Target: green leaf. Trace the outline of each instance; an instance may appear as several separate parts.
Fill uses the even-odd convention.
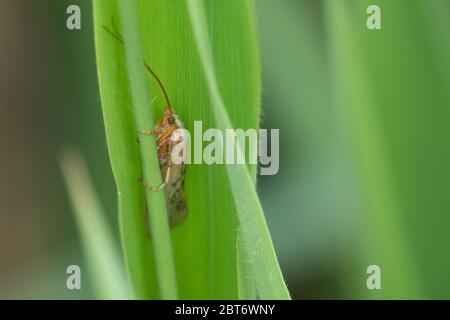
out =
[[[258,128],[260,112],[260,70],[251,1],[234,0],[197,3],[188,10],[188,4],[183,0],[161,0],[157,1],[138,1],[139,18],[134,20],[140,27],[144,59],[160,77],[169,94],[173,108],[192,135],[195,144],[201,143],[193,136],[194,121],[202,121],[202,130],[226,124],[231,128]],[[185,184],[188,218],[171,232],[178,292],[181,299],[237,299],[243,291],[256,293],[251,288],[257,287],[259,298],[288,298],[255,189],[256,166],[233,166],[236,170],[220,165],[187,164]],[[142,150],[150,151],[151,137],[136,144],[136,122],[148,129],[162,116],[165,105],[160,89],[148,74],[145,85],[154,98],[153,104],[149,102],[149,94],[144,98],[144,80],[133,80],[138,73],[139,57],[131,51],[139,46],[137,36],[126,50],[127,64],[124,57],[124,47],[101,27],[111,27],[113,17],[125,40],[136,36],[136,30],[131,31],[124,19],[132,18],[130,12],[119,11],[114,1],[94,1],[94,9],[97,62],[104,120],[111,163],[119,194],[119,220],[126,265],[135,296],[139,298],[162,298],[160,287],[158,289],[155,265],[160,256],[152,247],[155,235],[152,228],[152,240],[145,236],[143,219],[144,209],[144,187],[137,181],[143,172],[141,163],[145,163],[144,170],[154,170],[153,161],[141,160]],[[194,13],[198,10],[209,12],[201,21],[203,29],[208,35],[205,45],[214,62],[214,79],[206,77],[204,56],[198,52],[199,40],[193,28],[198,21]],[[216,101],[211,100],[211,85],[216,87],[224,104],[222,110],[217,110]],[[253,265],[251,269],[238,267],[243,257]],[[246,270],[244,278],[252,280],[242,289],[242,270]],[[238,229],[243,241],[238,246]],[[151,109],[153,119],[148,114],[143,108]],[[134,112],[136,107],[142,112],[138,117]],[[243,248],[252,253],[245,258]],[[133,86],[129,87],[127,74]]]
[[[236,245],[237,258],[238,278],[239,299],[248,300],[256,299],[258,297],[257,294],[256,284],[254,280],[253,273],[253,266],[251,260],[251,256],[248,251],[246,246],[241,245],[242,240],[239,233],[238,234]]]

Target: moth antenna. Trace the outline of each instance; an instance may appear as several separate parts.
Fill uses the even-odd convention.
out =
[[[166,90],[164,86],[159,78],[156,74],[146,62],[143,63],[146,68],[157,82],[163,93],[167,104],[167,108],[171,108],[170,100]],[[113,31],[103,25],[102,26],[106,31],[121,43],[124,44],[124,42],[123,38],[118,30],[114,21],[114,17],[112,15],[111,17],[111,21],[113,29]]]
[[[144,62],[144,64],[147,69],[151,74],[152,75],[159,85],[163,93],[167,104],[167,108],[171,109],[171,106],[168,94],[167,93],[164,86],[157,75],[156,74],[150,67],[147,63]]]

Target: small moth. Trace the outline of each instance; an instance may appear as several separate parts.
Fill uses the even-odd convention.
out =
[[[173,163],[171,156],[171,152],[176,145],[180,143],[186,143],[181,139],[173,139],[172,136],[175,130],[180,128],[184,128],[183,124],[179,118],[172,109],[167,92],[158,77],[149,66],[145,63],[147,69],[157,81],[163,93],[166,100],[166,109],[161,119],[156,124],[153,130],[138,129],[138,132],[145,134],[156,134],[156,139],[157,149],[161,174],[164,180],[159,186],[151,186],[144,182],[144,186],[150,190],[157,191],[165,188],[166,203],[168,207],[169,221],[171,228],[182,222],[187,215],[187,211],[184,193],[184,181],[185,167],[184,163],[177,164]]]
[[[171,138],[174,131],[180,128],[184,128],[183,124],[173,110],[166,90],[160,79],[145,61],[144,65],[156,81],[161,89],[166,102],[166,109],[160,120],[156,124],[153,130],[142,129],[138,129],[139,133],[147,135],[156,135],[156,140],[160,171],[164,181],[158,186],[151,185],[144,181],[144,187],[152,191],[158,191],[164,188],[169,218],[169,223],[172,228],[180,223],[187,217],[187,209],[184,192],[185,163],[176,164],[172,161],[171,154],[174,147],[181,143],[186,143],[181,138],[176,140]],[[114,21],[112,21],[114,32],[104,26],[102,27],[123,44],[124,42],[123,38],[120,34],[115,26]]]

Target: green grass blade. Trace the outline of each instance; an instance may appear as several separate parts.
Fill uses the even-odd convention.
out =
[[[262,299],[289,299],[290,297],[286,287],[279,267],[261,206],[250,174],[244,165],[227,165],[227,171],[238,215],[242,242],[240,247],[247,251],[248,257],[251,262],[251,276],[256,286],[258,296]],[[233,126],[220,93],[218,81],[215,73],[212,50],[209,38],[207,21],[205,17],[205,8],[200,0],[187,0],[193,31],[207,84],[209,96],[212,105],[214,120],[219,129],[224,130]],[[236,152],[242,153],[242,146],[237,145]]]
[[[119,219],[127,269],[136,296],[142,298],[159,298],[151,241],[145,237],[142,217],[145,203],[145,195],[141,184],[137,183],[142,171],[139,146],[136,142],[136,127],[133,113],[130,107],[132,99],[127,74],[127,67],[123,53],[123,47],[102,29],[102,25],[111,26],[111,16],[115,17],[119,30],[126,26],[117,18],[122,18],[114,1],[94,1],[96,50],[101,97],[110,159],[119,194]],[[187,165],[185,184],[188,216],[185,221],[171,231],[174,258],[179,295],[180,299],[234,299],[239,298],[237,256],[237,212],[225,167],[218,165],[212,166],[204,164]],[[139,19],[145,60],[160,77],[169,94],[173,108],[190,132],[194,133],[194,121],[202,121],[203,131],[214,126],[214,114],[210,104],[208,94],[209,90],[202,69],[202,62],[197,50],[187,6],[185,0],[162,0],[158,1],[139,1]],[[260,74],[256,40],[249,2],[238,0],[224,1],[207,1],[208,25],[211,36],[218,83],[230,117],[237,128],[258,128],[260,109]],[[161,92],[154,80],[148,75],[146,84],[155,97],[153,104],[143,106],[153,110],[154,121],[162,115],[165,105]],[[256,171],[255,166],[249,166],[252,182]]]
[[[126,268],[134,297],[142,299],[154,299],[159,297],[151,243],[150,239],[145,233],[143,222],[145,197],[142,185],[138,181],[142,174],[141,162],[139,148],[136,142],[136,129],[133,113],[131,109],[131,99],[128,87],[128,82],[123,53],[123,47],[103,30],[103,25],[109,26],[113,17],[118,17],[118,10],[116,1],[94,1],[94,30],[97,66],[103,115],[110,159],[118,193],[119,213],[119,224]]]
[[[185,222],[172,231],[178,285],[180,298],[197,299],[238,299],[237,267],[236,254],[237,216],[225,168],[219,165],[212,166],[204,164],[187,166],[185,187],[188,210],[188,217]],[[185,0],[163,0],[161,1],[141,1],[140,11],[144,42],[145,59],[159,75],[170,96],[173,107],[190,132],[194,133],[194,121],[202,121],[204,130],[215,126],[211,107],[208,96],[208,86],[202,72],[201,60],[197,51]],[[257,128],[259,120],[259,96],[260,92],[259,67],[253,22],[248,16],[248,2],[236,0],[230,1],[207,1],[208,10],[209,28],[214,31],[214,54],[217,68],[220,72],[219,80],[224,99],[230,106],[229,112],[235,124],[242,128]],[[162,114],[164,107],[164,100],[159,94],[154,104],[156,114]],[[155,94],[160,92],[153,80],[149,82]],[[201,137],[195,141],[199,146]]]
[[[140,32],[138,8],[137,0],[119,0],[120,17],[122,21],[127,65],[135,119],[136,127],[148,129],[154,126],[150,95],[146,83],[143,53]],[[161,299],[177,299],[178,295],[173,258],[164,190],[158,192],[146,190],[146,196],[149,214],[149,220],[154,250],[160,295]],[[156,149],[155,135],[147,135],[140,138],[140,148],[145,181],[158,185],[162,182]]]
[[[253,273],[252,267],[251,256],[248,251],[246,247],[241,245],[242,240],[238,232],[238,236],[236,244],[237,260],[238,285],[239,295],[239,299],[246,300],[252,300],[257,299],[257,291],[256,284],[252,275]]]
[[[128,298],[128,287],[126,283],[124,271],[120,267],[122,264],[114,242],[112,234],[107,222],[103,211],[94,192],[90,176],[87,168],[82,156],[77,150],[65,149],[61,154],[59,160],[64,179],[74,212],[84,250],[86,254],[91,277],[97,299],[124,299]]]

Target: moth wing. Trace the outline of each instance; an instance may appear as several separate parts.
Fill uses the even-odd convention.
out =
[[[168,209],[169,221],[171,228],[181,223],[186,218],[187,214],[187,209],[184,191],[184,173],[185,165],[183,164],[176,165],[172,163],[172,166],[168,183],[165,189],[166,199]]]

